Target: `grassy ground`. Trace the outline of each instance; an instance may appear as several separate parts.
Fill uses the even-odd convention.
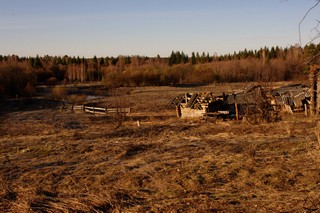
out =
[[[251,125],[241,121],[219,121],[213,122],[180,120],[174,117],[174,110],[167,105],[168,101],[177,94],[185,91],[204,90],[209,88],[192,88],[149,87],[145,88],[123,88],[121,100],[129,101],[136,113],[134,117],[124,119],[120,127],[114,117],[98,116],[75,112],[54,110],[48,108],[8,112],[0,116],[0,210],[4,212],[119,212],[283,212],[311,212],[320,210],[320,173],[319,146],[316,133],[319,133],[317,125],[319,119],[307,117],[303,115],[284,115],[282,121],[270,124]],[[212,86],[209,90],[219,91],[227,85]],[[110,103],[113,96],[103,100],[106,104]],[[146,115],[150,110],[151,116],[138,117],[139,113]],[[231,90],[239,85],[227,86]],[[139,117],[141,126],[136,125]],[[161,112],[163,116],[153,116]]]

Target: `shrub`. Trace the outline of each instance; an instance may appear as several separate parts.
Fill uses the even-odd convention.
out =
[[[87,95],[83,94],[82,95],[72,94],[73,95],[68,95],[67,97],[67,101],[71,104],[75,105],[76,104],[81,104],[85,102],[87,98]]]
[[[49,77],[51,78],[47,79],[46,83],[47,85],[52,87],[56,85],[57,83],[57,78],[55,77]]]
[[[29,81],[23,91],[25,97],[31,97],[35,95],[36,93],[35,87],[34,87]]]
[[[56,86],[52,88],[52,99],[57,100],[63,100],[67,97],[68,91],[67,93],[67,88],[65,87]]]
[[[115,67],[111,67],[105,71],[104,74],[104,82],[106,86],[113,87],[119,87],[124,85],[126,80],[124,76],[122,71],[118,71]]]

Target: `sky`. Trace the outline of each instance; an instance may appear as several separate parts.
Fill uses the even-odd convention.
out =
[[[172,51],[182,51],[190,56],[192,52],[206,53],[222,55],[245,49],[252,50],[273,46],[288,47],[299,43],[299,23],[307,11],[315,4],[317,0],[0,0],[0,55],[36,56],[37,55],[99,57],[126,55],[136,55],[154,57],[158,55],[165,57],[169,56]],[[302,46],[306,44],[316,35],[316,31],[311,29],[317,26],[317,20],[320,20],[320,5],[311,11],[301,25]],[[319,39],[314,43],[320,43]]]

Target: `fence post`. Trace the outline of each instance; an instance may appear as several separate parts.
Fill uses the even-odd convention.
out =
[[[235,102],[235,105],[236,117],[237,122],[239,119],[239,113],[238,106],[237,102]]]

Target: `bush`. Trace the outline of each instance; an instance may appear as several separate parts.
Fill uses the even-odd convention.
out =
[[[57,78],[55,77],[49,77],[51,78],[47,79],[46,83],[47,85],[52,87],[56,85],[57,83]]]
[[[122,71],[118,71],[118,70],[114,68],[109,68],[111,69],[106,70],[104,74],[104,82],[106,86],[113,87],[119,87],[125,85],[125,82],[126,80],[124,76]]]
[[[67,99],[69,103],[74,105],[77,104],[81,104],[85,102],[87,98],[87,95],[83,94],[82,95],[72,94],[73,95],[69,95],[68,94]]]
[[[24,92],[24,96],[27,97],[31,97],[35,95],[36,93],[35,87],[34,87],[29,81],[23,91]]]
[[[55,86],[54,88],[53,86],[52,93],[52,99],[55,100],[64,100],[67,96],[68,93],[67,88],[63,87],[59,87]]]

